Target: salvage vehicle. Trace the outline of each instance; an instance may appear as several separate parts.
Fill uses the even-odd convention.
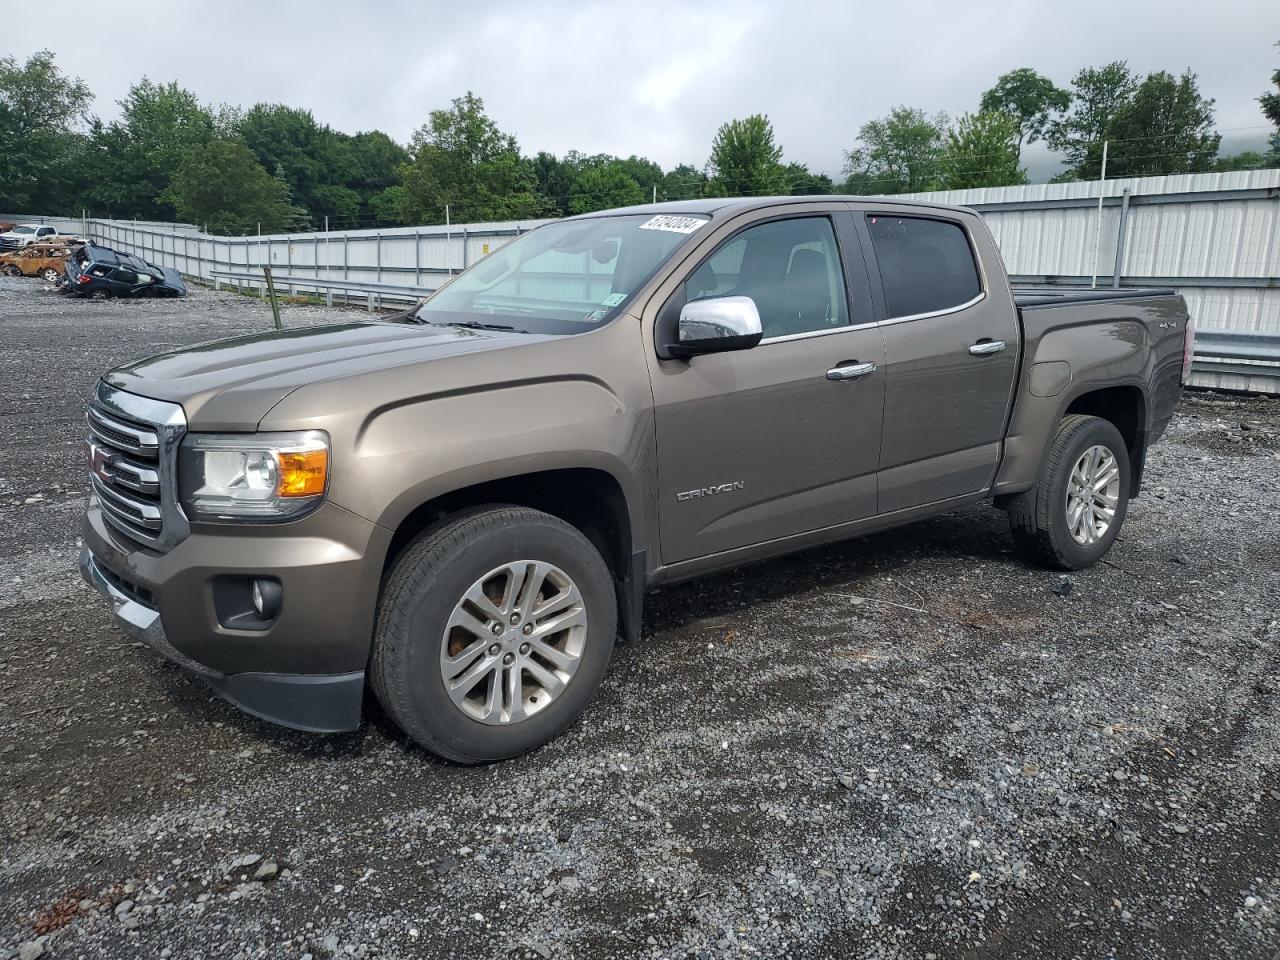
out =
[[[0,254],[0,273],[10,276],[39,277],[51,283],[59,283],[64,277],[64,271],[68,256],[72,253],[73,247],[60,244],[38,243],[8,254]]]
[[[373,320],[240,337],[126,363],[103,376],[88,405],[90,481],[81,572],[112,604],[118,624],[250,713],[300,730],[345,731],[358,726],[366,683],[389,716],[419,745],[469,764],[511,757],[545,743],[575,721],[604,675],[616,637],[637,642],[646,590],[991,500],[1009,513],[1015,543],[1035,562],[1074,570],[1096,564],[1112,545],[1141,486],[1147,451],[1168,426],[1189,367],[1192,332],[1183,298],[1168,290],[1011,290],[994,238],[971,209],[872,198],[788,197],[699,200],[602,212],[542,225],[470,267],[399,323]]]
[[[179,270],[154,266],[136,256],[125,254],[91,243],[87,243],[67,259],[65,267],[66,293],[93,298],[132,297],[173,297],[186,295],[186,287]]]
[[[23,248],[33,243],[49,239],[57,235],[57,229],[51,226],[38,224],[24,224],[14,226],[10,229],[0,234],[0,251],[19,249]]]

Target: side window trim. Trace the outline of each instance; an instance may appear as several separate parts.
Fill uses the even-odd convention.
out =
[[[869,281],[875,286],[877,312],[882,326],[941,317],[966,310],[984,301],[990,290],[987,274],[968,224],[962,220],[940,215],[935,210],[907,211],[892,211],[865,206],[850,206],[850,212],[856,223],[858,235],[863,247]],[[979,286],[979,293],[969,300],[955,305],[931,311],[895,316],[890,312],[879,262],[867,220],[874,216],[900,217],[936,221],[958,227],[962,232],[968,244]]]

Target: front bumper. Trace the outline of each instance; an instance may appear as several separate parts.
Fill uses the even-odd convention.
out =
[[[319,510],[294,536],[261,536],[194,533],[168,553],[160,554],[138,547],[105,523],[95,498],[91,498],[85,521],[80,567],[83,578],[111,603],[117,624],[129,635],[195,675],[236,706],[265,720],[313,733],[348,731],[359,725],[374,605],[380,562],[366,562],[366,558],[379,557],[385,531],[329,504]],[[244,631],[221,625],[214,610],[210,585],[216,577],[230,573],[275,575],[284,585],[284,608],[277,622],[267,631]]]

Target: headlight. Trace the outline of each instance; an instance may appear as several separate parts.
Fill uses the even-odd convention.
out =
[[[179,460],[179,483],[182,504],[190,519],[210,521],[229,520],[274,520],[295,518],[318,505],[327,488],[329,445],[327,436],[321,430],[289,433],[235,434],[189,434],[182,443]]]

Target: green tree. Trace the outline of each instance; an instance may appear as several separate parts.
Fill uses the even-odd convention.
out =
[[[980,103],[980,113],[1002,112],[1015,118],[1018,132],[1016,144],[1019,152],[1024,144],[1032,144],[1043,137],[1053,115],[1066,110],[1071,102],[1071,93],[1058,87],[1049,79],[1028,68],[1020,68],[1000,76],[994,86],[983,94]]]
[[[721,125],[713,142],[708,166],[709,174],[706,191],[709,196],[758,196],[783,194],[787,192],[785,170],[781,163],[782,149],[775,141],[772,126],[765,115],[753,115],[741,120],[735,119]]]
[[[1254,170],[1269,167],[1272,163],[1267,156],[1257,151],[1244,151],[1233,155],[1217,157],[1210,169],[1214,172],[1226,172]]]
[[[538,216],[547,209],[538,195],[532,166],[521,158],[515,136],[502,132],[484,112],[483,101],[470,92],[452,101],[452,109],[431,111],[429,122],[415,133],[411,146],[411,160],[400,168],[406,197],[403,211],[408,218],[422,222],[444,222],[447,205],[453,219],[479,221],[517,219]]]
[[[217,138],[191,149],[179,164],[164,194],[165,202],[171,204],[182,219],[208,226],[213,233],[232,235],[256,232],[260,223],[263,232],[277,232],[294,229],[305,212],[291,203],[288,185],[283,179],[271,176],[257,159],[253,151],[242,141]]]
[[[829,195],[835,192],[835,186],[829,175],[812,173],[805,165],[797,162],[787,163],[784,169],[787,186],[787,192],[792,195]]]
[[[541,151],[529,161],[535,179],[537,193],[549,212],[562,216],[569,214],[569,199],[576,173],[571,166],[548,151]]]
[[[81,79],[68,77],[56,66],[52,52],[42,49],[21,65],[12,56],[0,59],[0,208],[15,211],[39,209],[50,212],[72,212],[71,184],[74,168],[69,159],[81,149],[81,129],[92,94]]]
[[[1280,67],[1272,73],[1271,81],[1276,90],[1263,93],[1258,99],[1264,114],[1276,128],[1270,139],[1270,162],[1280,164]]]
[[[706,192],[707,176],[704,171],[691,164],[680,164],[666,172],[658,186],[658,200],[686,200],[703,196]]]
[[[1111,141],[1108,148],[1108,177],[1164,175],[1208,171],[1216,159],[1221,139],[1214,129],[1213,100],[1201,96],[1195,74],[1188,71],[1177,78],[1161,70],[1147,76],[1129,99],[1118,107],[1105,130],[1105,138]]]
[[[941,183],[943,149],[949,119],[944,112],[930,117],[922,110],[900,106],[893,109],[887,117],[870,121],[859,128],[859,145],[845,153],[845,172],[848,177],[846,188],[852,193],[894,194],[938,189]]]
[[[641,185],[627,173],[624,162],[615,160],[609,163],[587,167],[574,180],[569,202],[569,212],[578,214],[642,203],[649,199]]]
[[[119,216],[146,219],[173,219],[176,209],[162,197],[177,169],[194,149],[204,146],[215,134],[215,118],[192,94],[175,83],[157,84],[145,78],[131,87],[127,97],[119,102],[123,114],[120,121],[108,125],[96,124],[92,132],[94,161],[93,176],[85,185],[85,201],[89,207]]]
[[[1121,108],[1132,99],[1138,87],[1138,80],[1129,70],[1125,62],[1116,61],[1099,68],[1084,68],[1072,80],[1072,104],[1069,111],[1051,123],[1045,139],[1053,149],[1064,154],[1068,170],[1056,179],[1096,179],[1100,174],[1102,146],[1114,118]]]
[[[947,189],[963,189],[1021,184],[1026,182],[1025,171],[1019,167],[1021,126],[1018,119],[1012,114],[1000,111],[986,111],[975,115],[965,114],[947,134],[941,160],[942,186]]]

